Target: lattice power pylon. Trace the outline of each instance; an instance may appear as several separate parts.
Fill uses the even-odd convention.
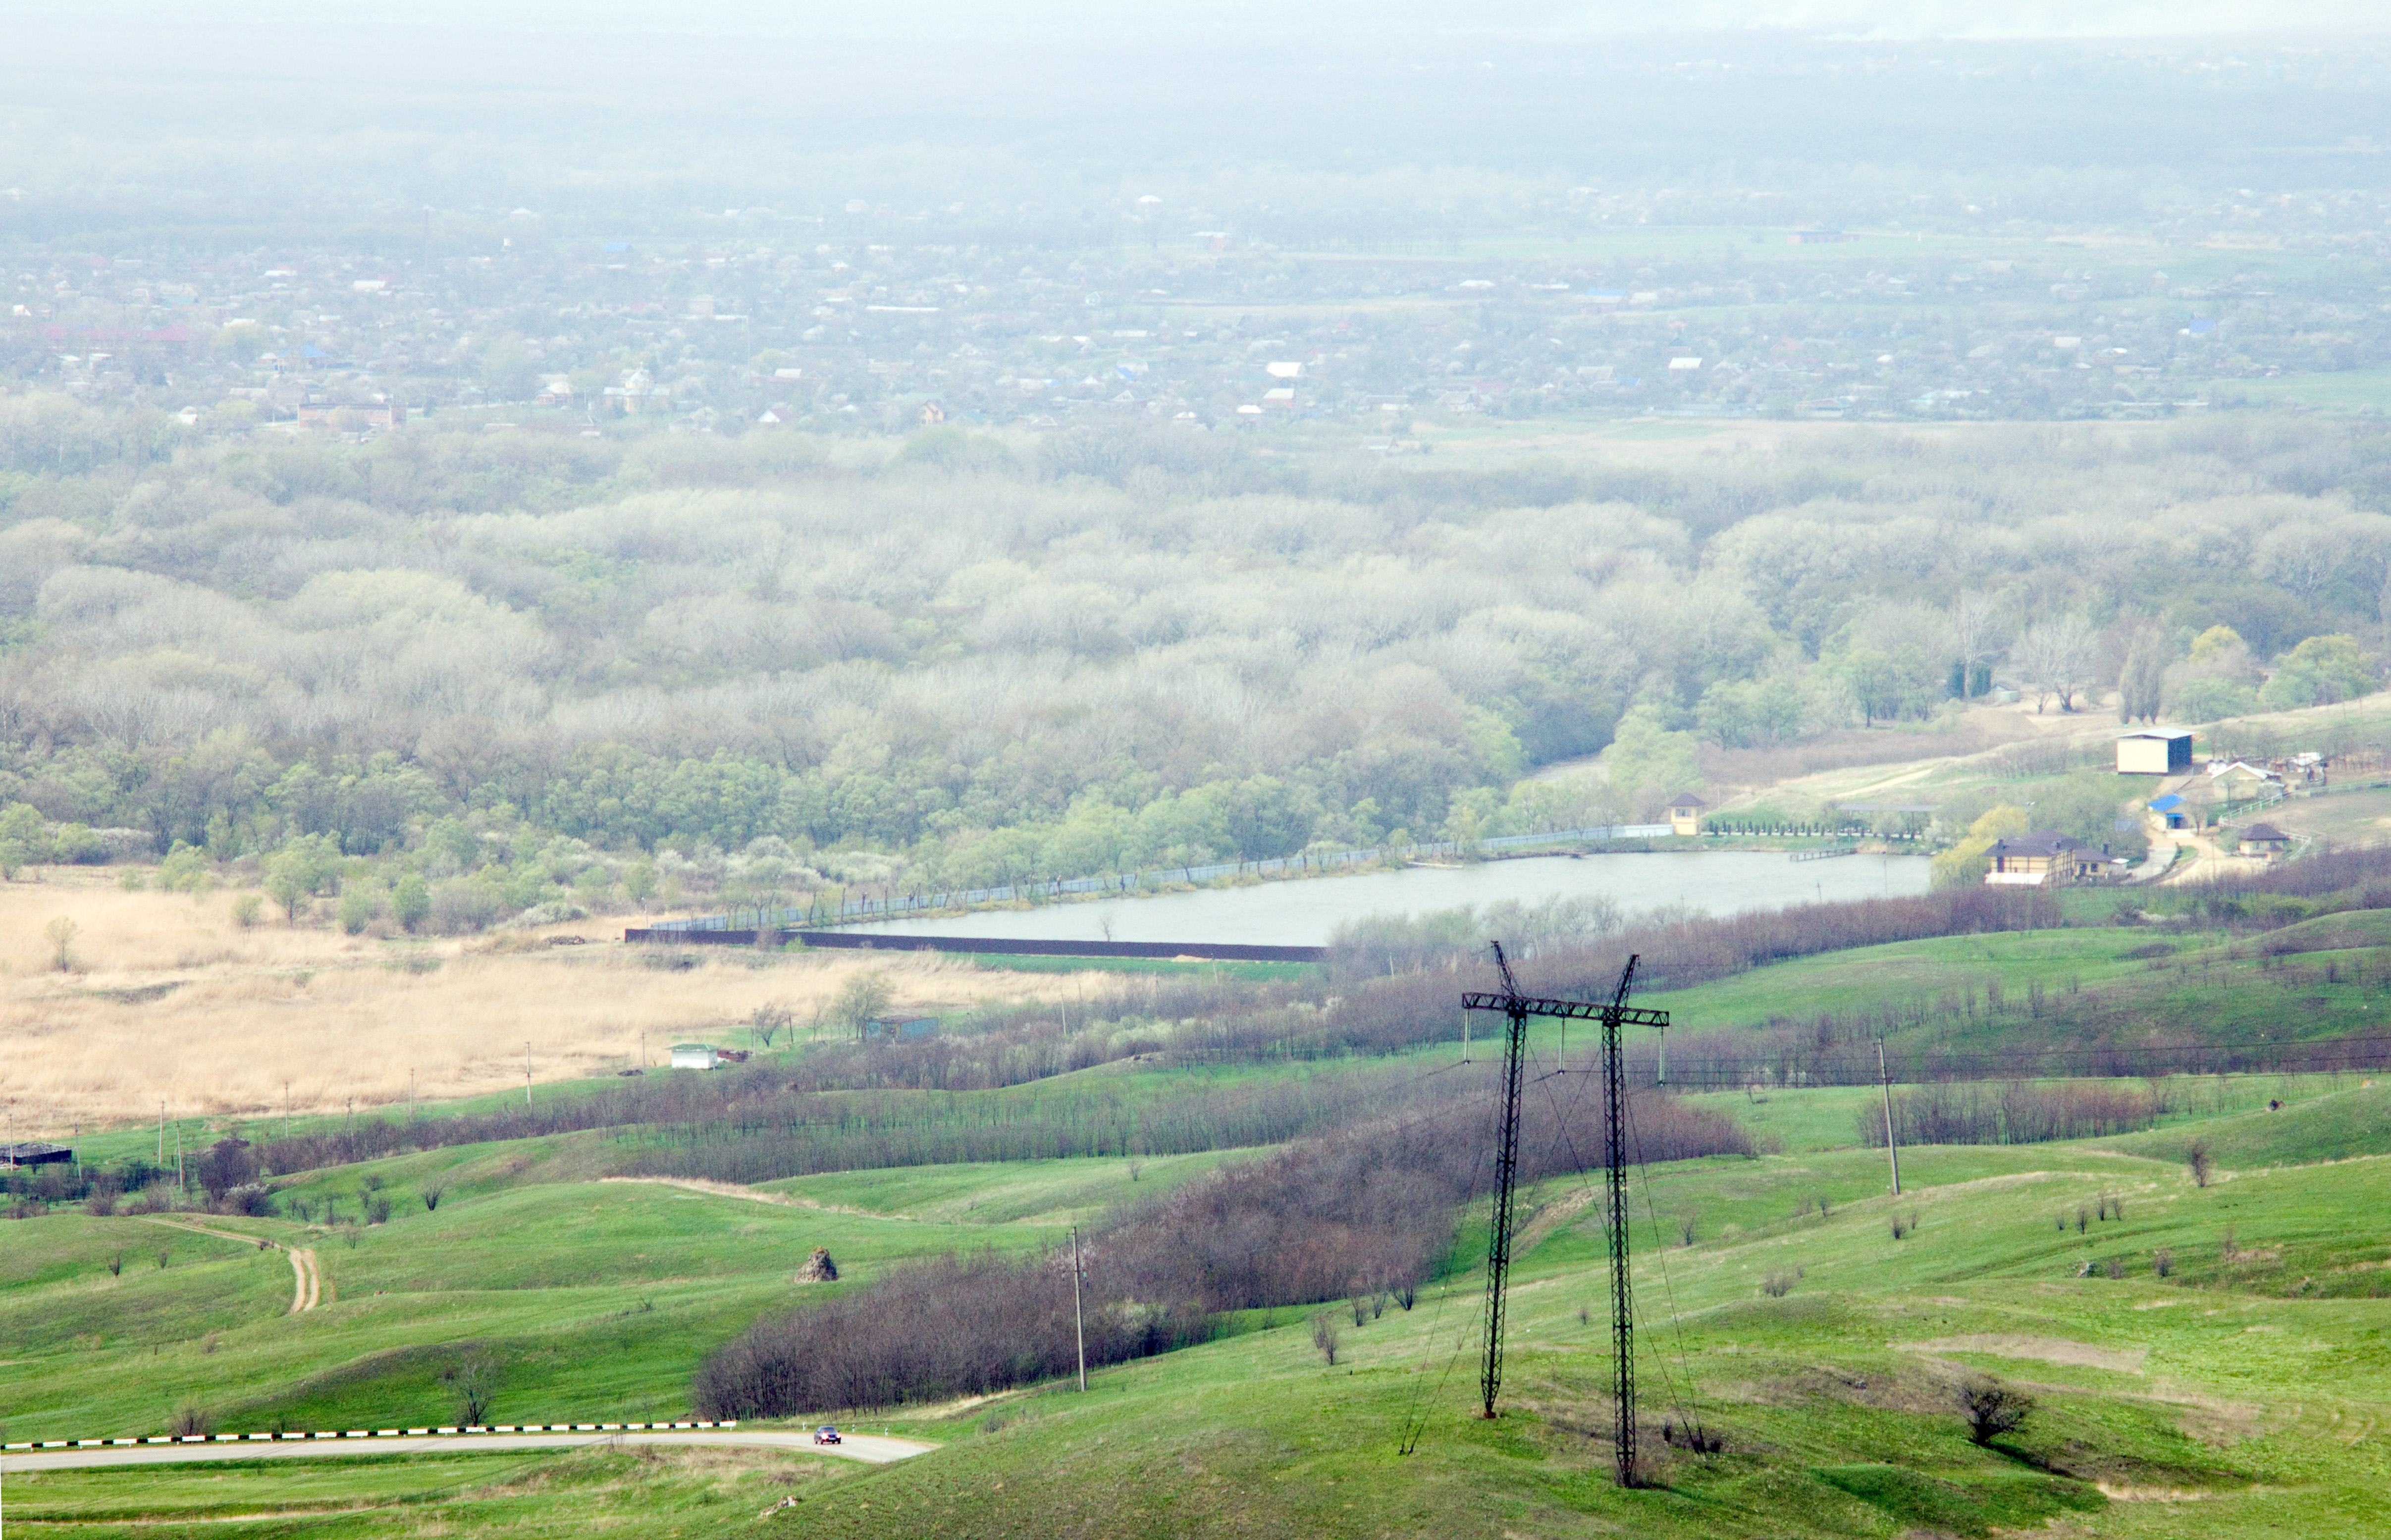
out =
[[[1485,1417],[1493,1417],[1501,1378],[1506,1288],[1512,1231],[1525,1031],[1530,1017],[1597,1020],[1601,1023],[1604,1058],[1607,1193],[1605,1221],[1610,1264],[1613,1308],[1614,1393],[1616,1404],[1616,1472],[1619,1485],[1635,1484],[1635,1373],[1621,1032],[1627,1024],[1666,1029],[1669,1014],[1626,1006],[1637,958],[1631,956],[1611,1002],[1603,1003],[1522,995],[1498,942],[1493,947],[1504,987],[1500,993],[1465,993],[1464,1009],[1503,1012],[1507,1026],[1497,1174],[1488,1262],[1486,1342],[1481,1385]]]

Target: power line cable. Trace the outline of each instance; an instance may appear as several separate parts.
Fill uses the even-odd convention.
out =
[[[1584,1162],[1578,1156],[1566,1119],[1548,1085],[1545,1094],[1570,1154],[1572,1172],[1590,1201],[1597,1197],[1584,1176]],[[1673,1326],[1678,1332],[1682,1358],[1682,1329],[1676,1319],[1676,1308],[1665,1262],[1665,1244],[1659,1232],[1656,1213],[1653,1220],[1656,1246],[1666,1290],[1669,1294]],[[1671,1377],[1666,1357],[1660,1359],[1665,1390],[1680,1416],[1691,1424],[1684,1399],[1678,1395],[1674,1379]],[[1630,1132],[1631,1142],[1637,1150],[1636,1161],[1640,1178],[1646,1171],[1640,1150],[1640,1139],[1635,1137],[1631,1100],[1624,1111]],[[1539,1085],[1569,1070],[1557,1068],[1536,1077]],[[1651,1210],[1648,1190],[1648,1178],[1646,1178],[1648,1212]],[[1686,1380],[1690,1391],[1689,1371]]]
[[[1683,1336],[1682,1314],[1674,1295],[1674,1281],[1666,1262],[1667,1247],[1657,1218],[1657,1207],[1652,1200],[1649,1172],[1633,1115],[1633,1100],[1628,1101],[1626,1112],[1631,1142],[1635,1148],[1639,1185],[1643,1192],[1655,1240],[1655,1259],[1662,1278],[1676,1350],[1678,1373],[1685,1386],[1687,1398],[1697,1396]],[[1697,1452],[1704,1453],[1698,1419],[1692,1417],[1686,1399],[1677,1396],[1672,1380],[1672,1395],[1681,1419],[1685,1422]],[[1662,1359],[1664,1378],[1668,1374],[1666,1360]]]

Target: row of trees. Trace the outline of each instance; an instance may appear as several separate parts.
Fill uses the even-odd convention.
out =
[[[1419,1281],[1441,1271],[1453,1246],[1461,1206],[1483,1195],[1492,1180],[1490,1097],[1480,1093],[1419,1114],[1377,1120],[1223,1170],[1098,1228],[1077,1256],[1089,1363],[1116,1363],[1205,1338],[1220,1313],[1389,1293],[1408,1308]],[[764,1318],[706,1360],[694,1378],[693,1397],[702,1416],[737,1417],[804,1415],[980,1395],[1066,1373],[1075,1364],[1073,1251],[1018,1258],[950,1256],[905,1266],[838,1299]],[[1654,1094],[1637,1098],[1635,1118],[1644,1160],[1753,1153],[1749,1139],[1733,1121]],[[1596,1103],[1583,1096],[1524,1104],[1520,1177],[1529,1180],[1578,1169],[1568,1152],[1598,1150],[1602,1136]]]

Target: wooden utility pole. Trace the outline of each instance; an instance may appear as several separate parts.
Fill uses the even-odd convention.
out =
[[[1071,1232],[1075,1323],[1078,1349],[1078,1378],[1079,1391],[1084,1393],[1087,1389],[1087,1375],[1085,1360],[1084,1327],[1081,1297],[1080,1263],[1078,1238],[1078,1227],[1073,1225]]]
[[[1893,1119],[1890,1103],[1889,1076],[1887,1072],[1882,1038],[1877,1043],[1880,1062],[1880,1086],[1891,1170],[1892,1197],[1901,1196],[1901,1185]]]

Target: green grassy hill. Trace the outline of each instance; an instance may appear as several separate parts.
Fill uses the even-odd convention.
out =
[[[1357,1326],[1343,1311],[1338,1363],[1323,1363],[1306,1310],[1260,1314],[1227,1339],[1098,1373],[1085,1398],[1062,1386],[867,1420],[940,1442],[936,1455],[881,1470],[742,1453],[369,1459],[179,1474],[64,1473],[11,1480],[11,1515],[48,1534],[109,1534],[108,1512],[206,1524],[206,1534],[417,1534],[425,1522],[507,1537],[653,1521],[688,1534],[743,1534],[784,1493],[800,1498],[789,1522],[835,1535],[1581,1534],[1619,1526],[1658,1535],[1982,1534],[2065,1521],[2076,1534],[2354,1534],[2391,1519],[2380,1495],[2391,1458],[2372,1433],[2391,1406],[2391,1237],[2376,1211],[2383,1176],[2372,1160],[2244,1171],[2201,1190],[2175,1161],[2082,1144],[1908,1151],[1903,1198],[1886,1197],[1881,1155],[1847,1148],[1655,1169],[1638,1187],[1642,1412],[1655,1489],[1612,1487],[1600,1238],[1576,1180],[1544,1184],[1517,1274],[1503,1418],[1476,1417],[1478,1277],[1466,1272]],[[253,1249],[149,1272],[189,1290],[175,1329],[217,1331],[214,1352],[186,1339],[162,1352],[15,1336],[45,1301],[83,1289],[116,1223],[50,1219],[7,1226],[12,1334],[39,1361],[9,1367],[12,1407],[60,1386],[57,1416],[88,1421],[195,1390],[321,1426],[435,1415],[441,1347],[463,1337],[506,1344],[508,1417],[664,1414],[698,1345],[790,1288],[743,1256],[786,1263],[808,1241],[870,1266],[921,1245],[1035,1242],[1014,1220],[958,1224],[805,1210],[631,1183],[525,1187],[394,1222],[330,1264],[348,1283],[340,1304],[286,1318],[288,1266]],[[2021,1432],[1983,1450],[1964,1438],[1949,1386],[1983,1373],[2023,1386],[2041,1405]],[[1010,1208],[1103,1172],[944,1171],[935,1199]],[[1660,1425],[1693,1417],[1725,1442],[1707,1458],[1662,1443]],[[650,1288],[657,1309],[608,1314],[601,1300]],[[29,1266],[23,1236],[55,1227],[52,1263]],[[614,1274],[570,1282],[549,1275],[578,1260]],[[862,1173],[858,1188],[902,1189],[898,1173]],[[2330,1094],[2309,1104],[2312,1122],[2338,1115]]]
[[[1763,1153],[1655,1165],[1634,1184],[1645,1489],[1612,1485],[1605,1247],[1587,1178],[1547,1180],[1526,1195],[1501,1418],[1476,1417],[1484,1214],[1464,1214],[1450,1265],[1414,1301],[1242,1311],[1207,1343],[1095,1372],[1084,1397],[1066,1383],[859,1416],[938,1444],[933,1455],[881,1469],[750,1449],[410,1456],[12,1476],[8,1517],[41,1535],[739,1534],[782,1526],[832,1535],[2335,1535],[2391,1528],[2382,1429],[2391,1404],[2391,1225],[2380,1198],[2391,1144],[2391,1077],[2254,1074],[2166,1080],[2149,1130],[2075,1143],[1905,1148],[1897,1199],[1880,1150],[1858,1146],[1881,1104],[1873,1086],[1701,1093],[1686,1099],[1744,1124]],[[12,1440],[156,1432],[187,1409],[230,1430],[425,1425],[456,1417],[450,1373],[471,1359],[499,1368],[495,1421],[653,1420],[687,1416],[696,1365],[759,1315],[866,1287],[898,1262],[946,1252],[1034,1249],[1263,1150],[925,1165],[794,1176],[756,1184],[609,1179],[631,1156],[732,1132],[657,1124],[439,1147],[275,1178],[277,1218],[48,1210],[0,1225],[0,1417]],[[1942,938],[1808,957],[1649,999],[1687,1027],[1849,1026],[1906,1002],[1893,1041],[1971,1048],[2126,1037],[2322,1036],[2375,1021],[2391,978],[2391,914],[2353,910],[2257,934],[2173,924]],[[881,1092],[876,1116],[991,1123],[1215,1108],[1286,1094],[1326,1106],[1373,1077],[1418,1077],[1454,1055],[1433,1043],[1380,1060],[1268,1056],[1112,1063],[984,1092]],[[2038,1402],[2023,1429],[1983,1447],[1965,1437],[1955,1388],[1990,1375]],[[296,1314],[287,1246],[313,1252],[321,1302]],[[794,1281],[815,1247],[836,1259],[838,1283]],[[86,1148],[139,1155],[155,1134],[124,1130]],[[1702,1454],[1674,1437],[1690,1421],[1722,1441]],[[1317,1346],[1315,1316],[1338,1323],[1335,1362]],[[2215,1180],[2194,1184],[2185,1156],[2206,1146]],[[834,1094],[808,1115],[846,1118]]]

